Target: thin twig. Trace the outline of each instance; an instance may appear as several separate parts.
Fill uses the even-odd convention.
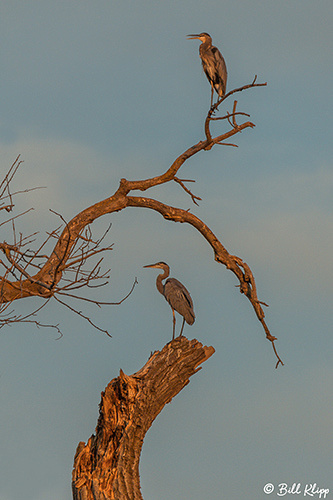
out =
[[[28,213],[33,210],[34,210],[34,208],[30,208],[25,211],[15,216],[14,216],[7,220],[1,223],[0,222],[0,227],[10,222],[11,222],[19,217],[20,217]]]
[[[84,315],[82,312],[77,310],[68,304],[59,299],[57,296],[54,296],[55,300],[66,307],[70,310],[84,319],[95,328],[105,334],[112,338],[112,337],[108,332],[108,331],[101,328],[96,325],[89,317]]]
[[[12,264],[12,266],[24,276],[32,283],[35,283],[47,289],[47,290],[51,290],[51,287],[41,281],[34,278],[27,273],[12,257],[10,251],[13,250],[15,251],[15,247],[12,247],[12,246],[5,243],[1,243],[3,244],[0,244],[0,250],[1,248],[4,252],[8,261]]]
[[[184,182],[195,182],[194,180],[190,180],[180,179],[179,178],[175,176],[173,180],[179,184],[185,191],[187,193],[191,196],[193,203],[197,205],[198,206],[197,200],[201,201],[202,199],[198,196],[194,195],[184,184]]]
[[[138,283],[137,278],[135,278],[134,282],[131,288],[131,289],[126,296],[119,301],[117,302],[105,302],[94,299],[90,299],[85,297],[79,296],[65,292],[61,289],[56,290],[56,293],[61,295],[65,295],[70,297],[73,298],[86,301],[92,303],[96,304],[99,307],[103,305],[119,305],[123,303],[132,293],[135,287]]]

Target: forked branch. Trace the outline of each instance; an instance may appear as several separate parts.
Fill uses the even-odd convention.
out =
[[[163,174],[151,178],[140,180],[133,180],[121,179],[119,187],[113,195],[87,208],[66,223],[61,235],[57,233],[55,246],[51,254],[43,265],[39,266],[36,274],[27,276],[27,270],[11,258],[10,247],[5,243],[0,246],[7,256],[9,266],[2,279],[0,291],[0,296],[3,304],[17,299],[30,296],[37,296],[48,298],[63,290],[71,289],[67,284],[64,288],[59,284],[64,272],[70,269],[77,274],[74,283],[80,286],[91,281],[94,276],[94,271],[89,275],[84,274],[82,270],[82,263],[92,255],[111,248],[105,248],[101,250],[99,244],[88,247],[85,242],[92,242],[91,237],[84,231],[90,224],[103,215],[123,210],[128,207],[138,207],[147,208],[158,212],[167,220],[179,222],[185,222],[191,225],[203,236],[214,251],[215,260],[229,269],[237,276],[240,290],[249,300],[258,318],[264,329],[267,339],[272,342],[273,348],[278,360],[277,365],[283,364],[276,351],[274,343],[276,339],[270,332],[264,320],[265,316],[262,308],[263,302],[258,299],[254,277],[248,265],[241,259],[230,254],[211,230],[204,222],[187,210],[166,205],[155,199],[131,196],[131,192],[135,190],[145,191],[152,187],[172,181],[178,183],[191,198],[195,205],[200,198],[192,193],[184,184],[189,180],[183,180],[176,175],[185,162],[200,151],[211,149],[216,144],[225,144],[225,140],[230,138],[249,127],[254,127],[253,123],[248,121],[239,125],[236,121],[236,116],[247,115],[236,111],[237,101],[233,103],[233,111],[220,119],[229,122],[230,130],[213,137],[210,130],[210,123],[218,118],[212,116],[218,107],[228,96],[246,89],[265,85],[267,84],[256,84],[254,79],[253,83],[231,91],[222,98],[209,110],[205,123],[205,139],[195,144],[182,153]],[[19,272],[22,276],[16,281],[9,280],[9,275],[14,270]]]

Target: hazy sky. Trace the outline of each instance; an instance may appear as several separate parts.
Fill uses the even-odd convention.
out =
[[[16,213],[32,206],[35,210],[17,222],[17,229],[25,234],[40,230],[35,246],[60,222],[49,208],[69,219],[84,208],[115,193],[120,178],[140,179],[160,174],[186,149],[203,138],[203,121],[210,102],[210,88],[200,66],[197,41],[186,41],[186,34],[208,31],[227,61],[229,90],[251,82],[255,74],[268,87],[249,90],[238,95],[239,110],[250,113],[256,128],[246,130],[235,139],[239,148],[216,147],[191,159],[180,172],[180,177],[195,179],[194,192],[203,199],[198,208],[176,184],[155,189],[149,195],[175,206],[189,209],[208,224],[230,252],[245,259],[256,276],[259,298],[269,304],[265,316],[285,365],[275,370],[275,356],[247,300],[239,292],[235,276],[214,261],[212,250],[193,228],[168,222],[153,212],[131,209],[105,217],[94,226],[98,236],[112,222],[109,242],[115,244],[104,265],[111,268],[110,286],[90,295],[115,302],[125,296],[137,276],[139,284],[125,304],[102,309],[80,305],[100,327],[109,329],[112,340],[60,305],[49,303],[39,320],[60,325],[64,337],[58,340],[56,331],[20,324],[0,331],[0,500],[68,500],[71,496],[71,473],[76,445],[94,433],[101,390],[123,369],[128,375],[141,368],[153,350],[161,349],[172,337],[172,315],[169,307],[154,287],[157,271],[142,269],[143,265],[163,260],[170,264],[172,273],[191,291],[197,318],[194,326],[185,328],[185,334],[217,349],[186,388],[162,411],[145,438],[140,469],[143,498],[165,500],[240,500],[276,499],[279,483],[301,483],[302,492],[309,483],[331,490],[326,498],[333,499],[332,448],[333,337],[332,332],[333,225],[332,112],[332,36],[333,4],[331,0],[152,1],[2,1],[0,8],[0,56],[1,74],[0,135],[2,177],[19,153],[24,162],[13,186],[17,189],[42,185],[47,188],[17,197]],[[27,312],[40,303],[27,299],[15,305],[18,313]],[[10,227],[2,226],[2,239],[11,242]],[[268,482],[276,489],[268,496],[262,490]],[[233,109],[231,99],[222,111]],[[215,129],[224,131],[225,123]]]

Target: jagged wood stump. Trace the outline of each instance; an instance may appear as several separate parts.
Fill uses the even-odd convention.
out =
[[[204,346],[196,340],[189,340],[185,337],[179,337],[169,343],[160,351],[154,352],[144,366],[137,372],[130,376],[125,375],[120,369],[120,375],[109,383],[101,397],[100,412],[95,434],[90,437],[87,443],[79,442],[75,456],[72,478],[73,500],[143,500],[140,490],[139,469],[140,455],[145,434],[165,405],[189,383],[189,378],[200,369],[199,365],[209,358],[214,352],[214,348]]]

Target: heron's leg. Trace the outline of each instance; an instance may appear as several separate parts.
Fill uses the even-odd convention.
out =
[[[183,318],[182,326],[181,329],[179,337],[180,336],[181,338],[182,334],[184,327],[185,322],[185,318]]]
[[[172,309],[173,315],[173,336],[172,340],[174,340],[175,336],[175,331],[176,321],[174,309]]]
[[[211,84],[211,108],[213,105],[213,96],[214,88],[212,82]]]

